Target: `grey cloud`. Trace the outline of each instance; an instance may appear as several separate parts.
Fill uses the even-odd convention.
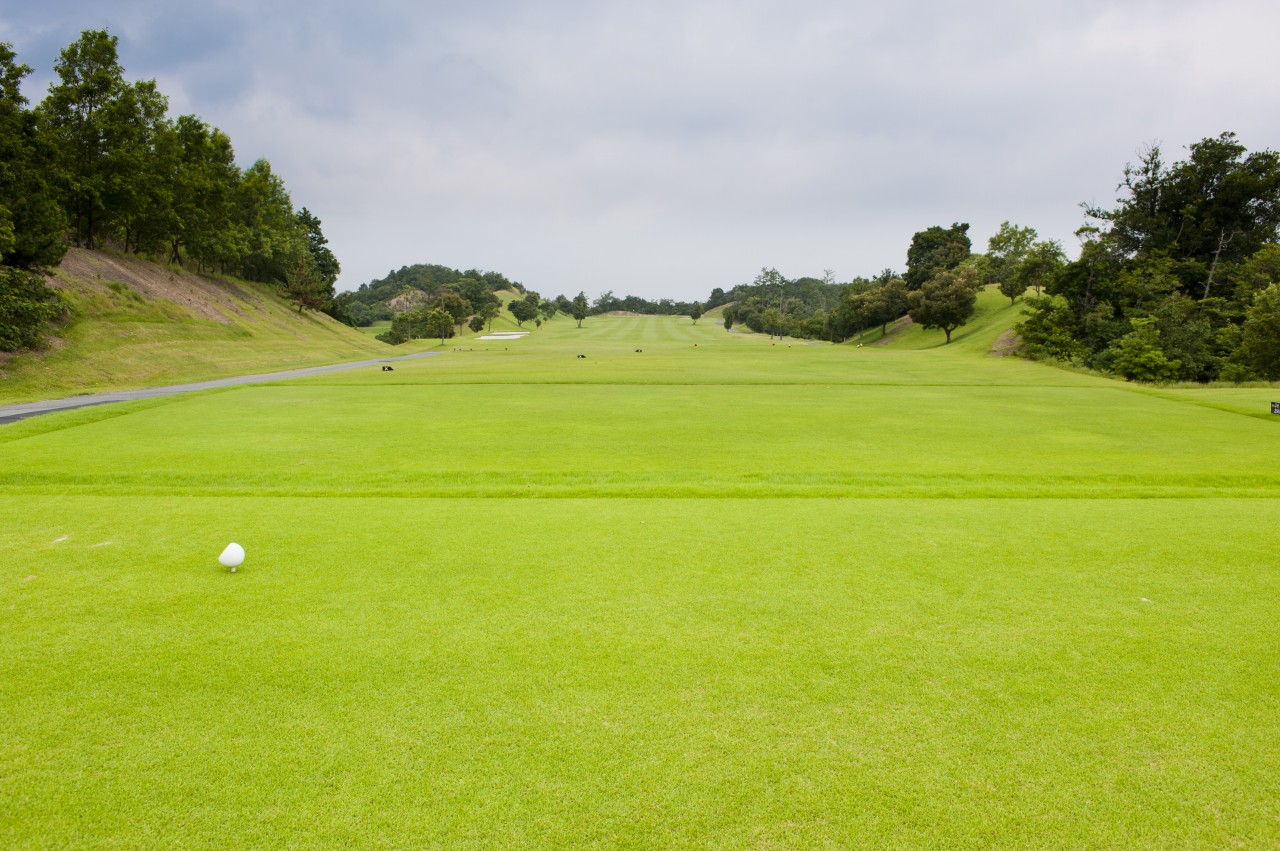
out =
[[[1072,244],[1081,201],[1111,202],[1119,172],[1142,144],[1160,139],[1175,159],[1186,143],[1232,128],[1251,148],[1280,147],[1269,52],[1280,11],[1262,0],[988,2],[966,6],[929,0],[901,2],[658,2],[642,4],[497,0],[469,3],[311,3],[213,2],[197,13],[159,3],[53,3],[50,12],[0,15],[25,61],[31,44],[53,53],[89,25],[120,28],[123,61],[133,77],[157,77],[178,106],[228,130],[244,160],[266,155],[287,179],[295,200],[320,214],[351,286],[419,260],[499,269],[544,292],[615,289],[657,296],[692,296],[749,279],[765,264],[795,276],[833,268],[843,278],[901,265],[914,230],[969,220],[977,248],[1007,218]]]

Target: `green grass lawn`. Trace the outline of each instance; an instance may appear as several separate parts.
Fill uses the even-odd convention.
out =
[[[1147,389],[984,354],[1003,322],[993,319],[946,348],[811,345],[727,332],[703,319],[561,317],[517,341],[449,340],[444,356],[363,371],[44,416],[0,429],[0,845],[19,847],[1274,847],[1280,840],[1280,590],[1273,547],[1280,506],[1280,431],[1263,413],[1275,389]],[[234,576],[215,561],[231,539],[249,554]]]

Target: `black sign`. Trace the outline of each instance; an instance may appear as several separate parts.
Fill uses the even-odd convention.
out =
[[[1280,402],[1271,402],[1271,414],[1280,414]]]

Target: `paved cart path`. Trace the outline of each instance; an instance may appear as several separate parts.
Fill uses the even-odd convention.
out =
[[[0,405],[0,425],[50,412],[124,401],[130,401],[231,386],[286,379],[347,370],[438,355],[442,352],[423,352],[415,354],[391,358],[381,358],[291,370],[273,373],[238,376],[201,382],[70,397],[62,399]]]

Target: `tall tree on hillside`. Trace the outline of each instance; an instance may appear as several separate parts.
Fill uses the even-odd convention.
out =
[[[93,247],[106,215],[106,204],[114,184],[120,180],[117,161],[119,128],[115,126],[117,106],[126,88],[117,52],[118,39],[103,30],[87,30],[72,44],[62,50],[54,68],[58,78],[37,110],[54,144],[59,182],[63,187],[63,199],[74,229],[74,239],[77,244]]]
[[[1229,132],[1190,145],[1190,159],[1166,168],[1158,145],[1144,151],[1137,166],[1126,166],[1121,187],[1126,193],[1111,210],[1086,205],[1088,215],[1109,225],[1108,236],[1129,256],[1162,252],[1175,259],[1195,260],[1205,266],[1205,276],[1212,262],[1235,262],[1251,255],[1268,242],[1274,242],[1280,223],[1280,155],[1272,151],[1250,152]]]
[[[154,80],[126,84],[112,108],[116,150],[113,159],[113,177],[105,197],[105,203],[117,236],[126,250],[160,250],[165,238],[165,213],[172,208],[172,172],[177,150],[158,148],[161,143],[168,140],[167,99],[158,89]]]
[[[293,210],[291,199],[282,179],[265,159],[260,159],[245,171],[239,186],[235,223],[247,236],[247,250],[239,262],[241,274],[252,280],[271,283],[284,281],[288,270],[296,267],[299,256],[309,253],[306,238]]]
[[[511,301],[508,305],[508,309],[516,320],[519,326],[522,326],[523,322],[534,319],[538,314],[536,307],[533,304],[523,299]]]
[[[330,306],[333,296],[333,286],[325,281],[309,255],[301,254],[296,257],[292,267],[287,271],[283,286],[283,293],[296,304],[300,313],[305,309],[320,311],[326,310]]]
[[[970,256],[971,242],[968,233],[969,223],[955,223],[948,229],[938,226],[931,227],[914,235],[907,256],[907,271],[904,277],[909,291],[918,289],[928,280],[940,272],[956,268]]]
[[[0,42],[0,235],[0,262],[14,267],[51,266],[57,263],[65,252],[66,216],[55,200],[55,192],[50,183],[52,152],[44,136],[39,132],[36,115],[28,107],[28,102],[21,92],[21,82],[33,69],[19,62],[10,45]]]
[[[1025,291],[1026,285],[1019,282],[1016,273],[1034,244],[1038,235],[1035,229],[1028,227],[1020,227],[1004,221],[997,232],[988,240],[987,253],[987,272],[986,279],[998,284],[1000,292],[1011,299],[1011,305]]]
[[[233,227],[240,176],[229,137],[219,129],[211,127],[194,115],[182,115],[170,126],[177,152],[177,162],[173,171],[172,213],[167,252],[171,263],[182,263],[184,249],[203,268],[231,264],[248,250],[237,237],[242,232]]]
[[[703,315],[703,309],[701,304],[695,303],[689,309],[689,315],[692,320],[692,324],[696,324],[697,320]]]
[[[321,220],[304,207],[294,215],[306,240],[307,247],[320,278],[331,287],[335,284],[342,269],[339,262],[328,245],[328,240],[324,235],[321,228]]]
[[[492,321],[500,314],[502,307],[501,301],[496,294],[490,292],[475,308],[478,316],[483,319],[487,326],[490,332],[492,329]]]
[[[943,329],[946,336],[945,344],[949,344],[952,331],[966,323],[975,310],[977,292],[980,286],[976,272],[971,266],[939,272],[927,281],[917,290],[908,293],[911,320],[926,329]]]
[[[1066,258],[1060,243],[1055,240],[1036,241],[1027,251],[1019,263],[1014,269],[1011,277],[1014,282],[1011,286],[1020,294],[1030,287],[1034,288],[1036,296],[1040,296],[1042,288],[1051,277],[1059,272],[1066,262]],[[1002,293],[1013,298],[1002,283],[1000,288]]]

